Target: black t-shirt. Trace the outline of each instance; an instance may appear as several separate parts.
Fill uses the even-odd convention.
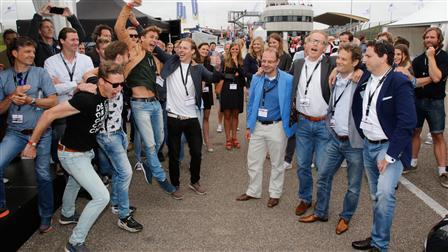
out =
[[[437,66],[442,73],[442,77],[440,82],[436,83],[431,83],[422,87],[415,89],[416,98],[420,99],[424,98],[439,99],[444,99],[445,93],[446,79],[448,75],[448,54],[444,51],[440,49],[436,53],[435,57]],[[412,63],[413,71],[416,78],[429,77],[428,65],[428,61],[425,52],[414,59]]]
[[[67,117],[67,124],[64,135],[62,138],[61,143],[68,148],[83,152],[88,151],[95,147],[97,145],[96,140],[96,133],[102,128],[108,112],[108,100],[100,95],[98,90],[98,94],[94,94],[86,92],[79,92],[75,94],[71,100],[69,100],[69,104],[78,110],[80,113]]]

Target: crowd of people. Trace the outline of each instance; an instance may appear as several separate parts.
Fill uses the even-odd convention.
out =
[[[0,54],[0,114],[6,115],[2,118],[0,150],[0,178],[4,180],[4,171],[17,155],[35,159],[35,169],[38,188],[38,207],[41,220],[40,233],[52,231],[53,200],[52,171],[67,178],[59,221],[63,225],[76,224],[66,246],[66,251],[86,251],[85,240],[91,227],[110,201],[112,212],[118,216],[117,225],[128,232],[139,232],[144,228],[132,215],[137,209],[129,203],[129,189],[134,168],[143,172],[146,182],[151,184],[154,177],[160,187],[174,199],[181,200],[184,196],[180,184],[179,165],[184,156],[184,144],[188,143],[190,180],[188,187],[200,196],[208,192],[200,182],[203,144],[208,152],[214,151],[210,138],[210,121],[213,105],[218,107],[218,132],[225,132],[225,150],[242,148],[238,136],[240,115],[246,106],[245,139],[249,141],[247,159],[249,180],[246,192],[237,197],[237,202],[261,198],[264,161],[269,160],[271,166],[268,207],[272,208],[279,204],[282,195],[285,170],[292,168],[292,160],[296,151],[299,202],[294,211],[302,223],[327,221],[333,178],[345,159],[347,170],[347,189],[335,233],[341,234],[347,231],[358,204],[363,174],[367,175],[373,207],[373,222],[370,237],[351,243],[354,249],[387,252],[396,201],[395,194],[400,175],[417,170],[420,137],[424,121],[428,123],[433,142],[440,184],[448,189],[448,173],[446,169],[446,145],[443,133],[445,126],[444,98],[448,67],[448,54],[442,50],[443,38],[441,30],[435,27],[428,28],[422,36],[426,51],[412,60],[409,54],[409,41],[386,32],[378,34],[376,40],[366,42],[364,37],[357,38],[349,31],[342,33],[336,38],[318,30],[311,31],[306,37],[293,39],[289,48],[284,48],[283,37],[273,32],[265,41],[259,37],[252,38],[247,48],[244,39],[224,44],[224,54],[216,53],[216,43],[195,43],[190,37],[166,44],[158,39],[161,31],[157,26],[141,27],[131,10],[141,4],[141,0],[133,0],[123,7],[113,29],[106,25],[98,25],[92,35],[94,46],[81,42],[86,36],[81,24],[67,7],[63,13],[72,26],[63,28],[55,39],[54,25],[49,18],[51,5],[45,5],[33,18],[28,36],[20,36],[13,30],[4,31],[3,37],[8,49]],[[75,210],[76,197],[81,188],[87,191],[91,198],[80,215]],[[0,183],[0,218],[8,217],[4,183]],[[168,148],[168,175],[162,168],[164,143]],[[313,203],[313,182],[317,189],[314,211],[306,215]],[[133,149],[136,162],[132,165],[127,155]],[[111,178],[111,191],[106,188],[106,178]],[[312,169],[315,165],[318,175],[313,180]],[[128,19],[133,26],[125,27]]]

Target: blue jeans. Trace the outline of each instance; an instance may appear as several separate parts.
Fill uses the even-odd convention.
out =
[[[300,115],[299,116],[298,128],[296,134],[296,151],[298,167],[297,173],[299,184],[298,198],[306,203],[311,203],[312,199],[313,181],[311,169],[311,165],[313,160],[313,156],[317,157],[315,163],[318,168],[322,167],[322,161],[325,154],[325,148],[330,136],[324,120],[317,122],[313,122],[306,119]]]
[[[347,161],[347,172],[348,188],[344,198],[343,206],[343,210],[340,217],[348,221],[350,220],[356,210],[358,203],[361,187],[364,167],[363,160],[363,148],[352,148],[349,140],[341,141],[332,135],[326,147],[326,154],[323,160],[323,165],[319,167],[316,185],[317,185],[317,203],[315,209],[314,214],[322,218],[328,218],[329,201],[331,196],[332,184],[334,176],[340,167],[345,158]]]
[[[107,160],[100,159],[100,166],[104,165],[112,167],[112,184],[111,201],[112,205],[118,205],[119,213],[119,218],[123,219],[129,215],[129,196],[128,192],[132,177],[132,168],[127,155],[127,145],[128,147],[127,137],[123,130],[118,130],[111,133],[102,133],[97,135],[97,141]]]
[[[158,151],[163,141],[164,134],[163,125],[163,119],[162,110],[159,102],[157,101],[149,102],[131,101],[131,107],[134,114],[134,118],[136,129],[139,132],[143,142],[146,159],[144,167],[146,174],[151,174],[160,182],[166,181],[166,175],[158,158]]]
[[[41,220],[41,224],[50,225],[54,208],[52,175],[49,168],[50,164],[51,132],[49,128],[42,136],[37,146],[37,155],[35,161],[35,171],[38,188],[38,209]],[[5,169],[9,166],[10,162],[25,148],[30,137],[29,135],[25,135],[17,131],[11,130],[7,130],[5,135],[0,145],[0,207],[6,207],[5,188],[3,181],[4,173]]]
[[[74,152],[58,151],[58,156],[63,168],[68,172],[69,176],[63,196],[62,203],[61,214],[67,217],[72,216],[75,212],[75,202],[81,186],[89,193],[92,198],[87,204],[81,214],[78,222],[73,231],[69,241],[72,244],[84,243],[87,235],[90,229],[106,206],[109,201],[109,192],[92,166],[91,161],[94,157],[94,152],[92,150],[85,152]]]
[[[396,203],[395,191],[400,177],[404,167],[399,159],[394,164],[388,164],[385,171],[381,174],[378,172],[377,162],[383,160],[389,145],[389,143],[379,144],[372,144],[366,140],[364,144],[363,158],[369,183],[370,192],[373,203],[373,223],[371,236],[372,238],[372,245],[384,251],[387,251],[390,239],[390,230],[392,223]]]

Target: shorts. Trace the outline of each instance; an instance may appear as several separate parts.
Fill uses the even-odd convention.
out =
[[[416,128],[422,128],[425,120],[427,120],[429,127],[431,133],[435,134],[439,133],[443,133],[445,126],[445,114],[444,99],[436,99],[425,98],[421,99],[416,99],[417,124]]]

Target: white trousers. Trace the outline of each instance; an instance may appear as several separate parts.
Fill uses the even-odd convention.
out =
[[[263,167],[267,152],[270,154],[271,168],[271,173],[269,185],[269,193],[271,198],[280,198],[283,190],[284,176],[285,170],[283,166],[285,152],[287,141],[287,137],[284,132],[282,121],[268,125],[263,125],[257,121],[254,132],[251,135],[248,150],[247,159],[249,179],[249,185],[246,194],[256,198],[261,198],[262,191]]]

